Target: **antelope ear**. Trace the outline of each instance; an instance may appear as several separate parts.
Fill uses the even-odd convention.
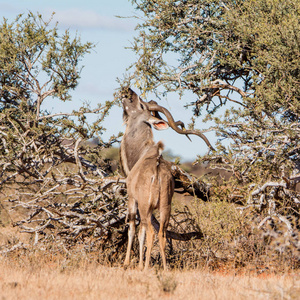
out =
[[[164,130],[168,128],[169,128],[169,126],[167,122],[161,119],[160,119],[153,117],[148,120],[149,124],[150,124],[157,130]]]

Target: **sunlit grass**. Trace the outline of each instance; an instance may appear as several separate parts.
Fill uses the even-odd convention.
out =
[[[300,280],[299,273],[293,273],[282,276],[269,275],[265,276],[256,276],[250,273],[238,276],[233,272],[225,274],[220,272],[213,272],[195,270],[183,271],[176,270],[164,272],[155,267],[146,272],[142,272],[135,269],[124,269],[120,267],[110,267],[101,265],[94,261],[95,257],[79,257],[53,256],[37,252],[29,255],[19,253],[8,257],[2,257],[0,263],[0,281],[1,299],[121,299],[158,299],[164,297],[172,299],[296,299],[300,292]]]

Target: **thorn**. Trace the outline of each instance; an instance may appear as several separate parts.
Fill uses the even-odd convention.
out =
[[[188,135],[187,133],[186,136],[189,140],[191,143],[192,141]]]

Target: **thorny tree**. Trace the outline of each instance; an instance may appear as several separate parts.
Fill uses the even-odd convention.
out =
[[[93,110],[86,106],[77,111],[69,111],[65,113],[52,114],[43,109],[43,104],[55,98],[61,101],[71,101],[71,92],[77,85],[80,77],[82,57],[92,49],[92,43],[82,44],[79,37],[71,38],[68,31],[60,35],[57,26],[51,27],[49,22],[45,22],[40,15],[36,16],[29,12],[28,16],[19,16],[13,24],[4,19],[0,27],[0,199],[10,201],[14,208],[19,207],[27,211],[27,218],[17,222],[24,231],[35,233],[35,243],[42,237],[57,239],[62,238],[74,243],[81,232],[102,235],[107,233],[107,226],[115,222],[124,214],[125,208],[121,209],[124,197],[119,201],[115,190],[122,189],[120,185],[114,190],[106,190],[115,180],[105,179],[110,167],[101,157],[101,150],[116,141],[116,136],[105,144],[100,138],[103,128],[100,123],[107,115],[112,104],[108,102]],[[94,148],[88,147],[86,141],[98,134],[98,147]],[[97,113],[99,117],[93,124],[88,124],[85,116],[89,113]]]
[[[200,160],[211,160],[213,165],[232,171],[233,175],[225,189],[212,187],[212,199],[231,200],[237,197],[244,208],[257,208],[258,213],[254,214],[257,228],[265,230],[267,236],[277,239],[278,253],[294,254],[299,263],[299,241],[296,226],[299,222],[299,194],[291,189],[297,180],[297,168],[299,153],[299,3],[294,0],[284,1],[197,1],[133,1],[145,15],[138,28],[140,34],[132,46],[139,56],[131,80],[144,91],[192,93],[196,99],[186,105],[193,109],[196,116],[207,112],[207,119],[212,118],[219,108],[233,105],[222,117],[214,118],[216,126],[212,127],[220,138],[217,151]],[[80,111],[53,115],[43,109],[43,104],[54,97],[63,101],[71,100],[70,91],[77,86],[80,75],[80,59],[93,48],[91,43],[81,44],[79,37],[71,39],[68,32],[60,34],[39,16],[30,14],[26,17],[20,16],[10,25],[6,20],[1,24],[0,41],[1,88],[0,93],[0,185],[1,200],[9,200],[15,208],[20,207],[28,212],[28,218],[17,222],[23,230],[35,234],[35,244],[40,245],[41,240],[55,240],[65,247],[80,242],[91,248],[98,245],[93,241],[107,239],[110,243],[102,243],[113,250],[124,243],[124,222],[126,209],[124,188],[117,179],[106,177],[109,166],[101,158],[101,149],[117,140],[115,136],[107,143],[101,142],[101,121],[107,114],[112,103],[108,102],[94,110],[84,106]],[[89,149],[85,142],[96,134],[100,134],[98,147]],[[99,113],[99,120],[91,125],[86,122],[85,113]],[[111,226],[116,226],[119,237],[116,243],[111,243]],[[232,243],[246,241],[243,233],[238,236],[229,236]],[[231,141],[230,148],[220,144],[223,138]]]
[[[78,37],[72,39],[67,31],[63,34],[59,34],[58,27],[50,27],[50,22],[45,22],[40,15],[36,16],[30,13],[27,17],[21,15],[11,24],[4,20],[0,28],[0,67],[2,71],[0,75],[0,198],[2,207],[3,200],[9,202],[14,210],[22,209],[22,216],[26,212],[26,217],[14,221],[25,232],[34,234],[34,244],[39,246],[43,242],[54,240],[64,247],[70,247],[84,241],[87,247],[99,246],[99,240],[108,249],[114,242],[111,236],[114,227],[120,228],[120,233],[116,240],[122,246],[126,241],[126,230],[124,223],[126,212],[126,193],[123,179],[112,175],[111,163],[102,159],[102,150],[118,141],[118,137],[112,137],[106,143],[101,140],[101,134],[104,129],[100,124],[108,114],[113,102],[107,102],[95,109],[91,109],[87,106],[67,113],[50,113],[43,109],[44,103],[54,98],[64,102],[72,100],[71,91],[77,86],[81,69],[80,64],[82,57],[92,49],[93,45],[89,43],[82,44]],[[186,189],[193,193],[195,186],[188,184],[188,175],[178,168],[179,176],[185,178]],[[88,113],[98,114],[98,120],[92,124],[88,123],[86,117]],[[18,244],[9,250],[24,246]],[[181,239],[186,237],[179,235]]]
[[[155,91],[158,95],[171,93],[193,98],[185,105],[193,110],[195,118],[200,115],[207,120],[213,120],[216,125],[211,127],[219,138],[217,145],[218,151],[200,159],[200,161],[210,160],[212,165],[231,171],[233,175],[231,179],[232,188],[226,196],[231,199],[239,195],[240,202],[248,207],[257,208],[261,214],[258,225],[262,229],[268,222],[273,229],[277,220],[285,226],[288,234],[295,236],[299,217],[300,196],[294,189],[299,179],[300,101],[300,2],[296,0],[245,0],[231,1],[207,0],[203,1],[193,0],[172,1],[148,0],[132,0],[139,14],[140,22],[137,28],[138,34],[133,43],[132,50],[138,55],[137,63],[131,66],[132,76],[128,79],[145,93]],[[225,113],[220,117],[221,107],[227,108]],[[221,143],[225,140],[231,145]]]

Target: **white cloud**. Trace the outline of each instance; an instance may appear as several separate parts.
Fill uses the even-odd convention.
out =
[[[114,16],[110,17],[111,16],[104,16],[97,13],[91,10],[81,10],[78,8],[72,8],[65,10],[60,10],[56,11],[53,20],[58,21],[60,26],[64,26],[71,29],[98,29],[115,30],[130,31],[134,29],[134,23],[129,19],[118,18]],[[50,15],[50,12],[47,13]]]

